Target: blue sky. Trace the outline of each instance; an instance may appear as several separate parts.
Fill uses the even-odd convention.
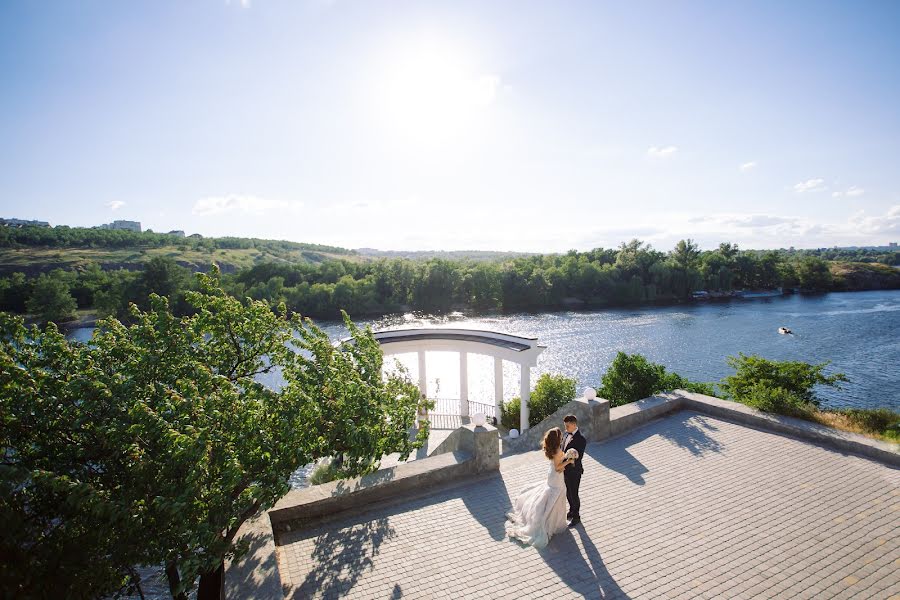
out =
[[[131,218],[152,229],[273,238],[385,249],[480,249],[551,251],[610,246],[637,236],[664,250],[686,236],[707,247],[729,240],[748,248],[886,244],[900,237],[900,3],[760,2],[349,2],[344,0],[143,2],[25,2],[0,2],[0,215],[47,220],[54,224],[89,225]]]

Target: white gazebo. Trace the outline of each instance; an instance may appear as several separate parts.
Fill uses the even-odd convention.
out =
[[[536,366],[538,357],[546,347],[539,345],[537,339],[484,330],[439,328],[419,328],[378,331],[373,334],[381,346],[385,356],[417,352],[419,388],[423,396],[427,396],[427,364],[426,355],[427,351],[459,352],[459,372],[460,380],[459,417],[469,417],[468,380],[467,354],[480,354],[494,357],[495,415],[499,419],[503,397],[503,359],[519,364],[521,370],[520,381],[521,413],[520,426],[522,431],[528,429],[531,368]]]

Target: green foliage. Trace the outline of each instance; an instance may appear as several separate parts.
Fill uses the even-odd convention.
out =
[[[335,462],[329,459],[316,465],[309,477],[309,483],[312,485],[319,485],[333,481],[340,477],[340,471]]]
[[[742,353],[735,357],[728,357],[727,362],[736,372],[722,380],[720,386],[726,396],[737,401],[750,404],[757,402],[766,405],[773,403],[803,403],[817,406],[819,402],[814,393],[815,386],[822,385],[840,388],[840,383],[848,380],[841,372],[831,375],[823,374],[828,362],[815,365],[797,361],[778,361],[766,359],[755,355],[748,356]],[[781,391],[762,394],[764,389]]]
[[[222,286],[233,296],[267,301],[272,307],[284,302],[290,311],[317,318],[338,319],[342,310],[355,316],[384,314],[404,310],[444,312],[461,308],[484,310],[533,310],[574,306],[592,307],[686,300],[696,290],[727,292],[739,289],[767,289],[798,286],[812,290],[857,289],[892,289],[900,287],[900,275],[894,269],[870,264],[864,272],[848,263],[830,264],[823,259],[842,253],[818,251],[740,251],[735,244],[722,244],[712,251],[701,251],[691,239],[680,241],[670,253],[661,252],[636,239],[615,248],[563,254],[499,257],[492,261],[436,258],[426,259],[330,260],[307,249],[309,263],[299,262],[289,243],[233,238],[184,239],[190,250],[252,247],[283,260],[268,260],[225,277]],[[146,310],[150,292],[169,297],[172,310],[179,315],[190,314],[184,292],[195,288],[187,270],[169,258],[156,257],[145,264],[144,272],[104,271],[91,264],[67,280],[80,308],[95,307],[100,313],[128,320],[128,307],[131,302]],[[14,276],[0,282],[0,310],[22,312],[35,280]],[[170,244],[172,236],[86,229],[108,235],[139,236],[132,241],[148,244],[157,238]],[[859,251],[852,254],[859,259],[900,263],[900,252],[890,255]],[[336,253],[338,249],[323,247],[318,250]],[[79,240],[73,228],[69,233]]]
[[[25,308],[42,323],[53,322],[62,322],[73,318],[77,305],[75,298],[71,295],[68,283],[61,278],[42,274],[36,281],[31,295]]]
[[[243,249],[256,248],[276,255],[280,252],[303,250],[333,254],[354,254],[354,252],[343,248],[323,245],[251,238],[224,237],[212,238],[179,237],[164,233],[155,233],[149,230],[141,232],[60,226],[46,228],[29,226],[19,228],[0,226],[0,247],[101,248],[156,248],[175,244],[186,249],[198,249],[211,251],[215,249]]]
[[[741,402],[761,411],[809,419],[815,410],[815,405],[807,401],[799,394],[783,387],[775,387],[769,382],[760,381],[753,383],[744,389]]]
[[[382,353],[370,330],[360,330],[344,317],[351,339],[337,347],[310,321],[273,311],[265,302],[242,303],[222,291],[217,273],[199,278],[199,291],[186,292],[192,315],[180,318],[172,314],[167,300],[153,294],[147,312],[132,306],[130,327],[112,318],[102,321],[90,345],[69,342],[54,328],[25,330],[21,320],[0,315],[0,410],[5,460],[0,468],[1,584],[4,594],[19,597],[100,597],[125,586],[134,565],[165,564],[174,597],[182,599],[197,579],[217,581],[224,558],[240,555],[246,548],[235,536],[243,521],[277,501],[288,489],[288,477],[300,466],[328,456],[339,457],[338,477],[348,477],[375,470],[382,455],[397,452],[406,457],[428,437],[425,425],[414,440],[408,437],[421,401],[417,388],[403,374],[382,378]],[[278,391],[257,383],[255,375],[278,368],[286,384]]]
[[[832,282],[832,276],[828,264],[820,258],[810,256],[806,256],[796,264],[796,275],[801,288],[807,290],[829,290]]]
[[[640,354],[629,355],[619,351],[601,380],[601,385],[597,392],[599,396],[609,400],[611,407],[617,406],[643,399],[662,391],[680,389],[711,395],[715,393],[712,384],[692,382],[676,373],[667,372],[663,365],[650,362]]]
[[[885,408],[877,409],[847,409],[836,411],[846,416],[851,423],[868,433],[879,434],[891,440],[900,442],[900,413]]]
[[[538,424],[576,396],[576,380],[560,375],[545,373],[538,380],[531,394],[528,406],[529,410],[529,426],[532,427]],[[505,429],[520,428],[521,400],[518,396],[501,405],[501,424]]]
[[[501,406],[501,415],[500,422],[503,427],[508,430],[513,429],[520,429],[521,405],[521,401],[520,397],[513,397],[509,402],[504,402]],[[529,412],[529,426],[532,426],[532,416]],[[535,425],[540,422],[537,421],[533,424]]]

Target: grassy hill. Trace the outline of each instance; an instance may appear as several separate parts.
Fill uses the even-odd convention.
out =
[[[900,269],[887,265],[875,263],[849,262],[833,262],[829,264],[836,288],[851,291],[881,289],[900,289]]]
[[[141,270],[144,263],[158,256],[171,258],[182,266],[192,270],[207,270],[213,263],[218,264],[225,273],[267,262],[284,263],[319,263],[336,258],[359,260],[356,252],[342,248],[322,245],[263,239],[226,237],[220,238],[181,237],[147,231],[139,232],[58,226],[51,228],[29,227],[0,227],[0,275],[18,271],[32,275],[57,269],[77,270],[91,263],[99,264],[105,270],[121,269]]]
[[[297,263],[318,263],[337,258],[355,260],[360,259],[351,255],[322,252],[300,249],[274,252],[269,250],[252,248],[206,250],[164,246],[151,248],[132,248],[110,249],[103,248],[51,247],[0,248],[0,274],[19,271],[31,275],[62,268],[67,270],[84,268],[88,263],[96,263],[106,270],[122,268],[130,270],[140,270],[145,262],[156,256],[171,257],[180,265],[195,271],[207,270],[212,263],[218,264],[223,272],[232,272],[242,268],[268,262]]]

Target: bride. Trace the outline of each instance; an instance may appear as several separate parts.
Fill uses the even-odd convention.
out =
[[[526,544],[541,548],[548,544],[550,537],[566,528],[566,498],[563,471],[574,459],[566,459],[561,449],[562,435],[560,429],[555,427],[545,433],[542,444],[545,455],[550,462],[547,480],[531,484],[522,490],[514,503],[514,512],[509,514],[506,530],[510,538],[517,539]]]

